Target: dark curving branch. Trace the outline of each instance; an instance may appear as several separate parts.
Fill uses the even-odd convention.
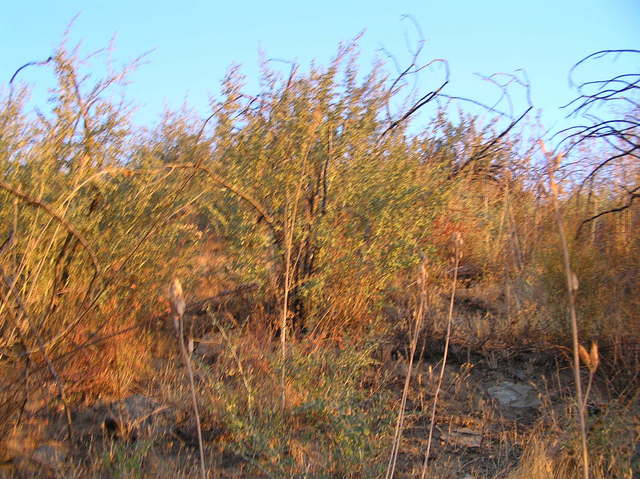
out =
[[[630,49],[617,49],[615,50],[602,50],[586,56],[573,65],[569,73],[569,83],[577,89],[578,96],[563,106],[568,112],[567,117],[575,117],[579,115],[588,121],[584,124],[563,129],[554,136],[562,136],[559,146],[564,145],[567,153],[581,144],[593,141],[601,141],[610,149],[609,153],[592,168],[581,181],[579,188],[583,187],[589,182],[593,182],[598,175],[606,175],[606,169],[625,158],[640,160],[640,71],[618,74],[609,78],[583,81],[577,81],[576,76],[578,68],[588,62],[609,57],[617,58],[621,55],[640,55],[640,50]],[[640,186],[634,184],[627,192],[627,201],[622,205],[599,212],[581,222],[576,232],[576,239],[585,225],[603,216],[623,211],[631,207],[640,194]],[[625,107],[624,113],[613,119],[604,119],[593,113],[593,109],[608,106],[618,106],[622,103]]]

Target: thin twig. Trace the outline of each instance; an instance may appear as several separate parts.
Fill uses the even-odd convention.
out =
[[[89,255],[95,271],[100,273],[100,269],[97,257],[87,241],[79,231],[62,216],[56,212],[48,205],[28,195],[0,180],[0,188],[4,190],[28,204],[44,210],[58,222],[71,234],[76,238],[85,249]]]

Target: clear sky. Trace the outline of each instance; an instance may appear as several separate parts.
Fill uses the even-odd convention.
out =
[[[185,100],[200,113],[206,114],[209,95],[217,95],[220,81],[230,63],[240,63],[250,86],[257,94],[258,60],[260,49],[269,57],[298,61],[304,65],[313,59],[325,66],[335,53],[339,42],[348,40],[365,29],[360,45],[363,70],[367,70],[382,46],[402,63],[411,58],[406,46],[406,34],[415,39],[415,32],[409,22],[400,20],[403,14],[410,14],[420,25],[425,38],[424,59],[444,58],[449,61],[452,81],[445,92],[491,103],[499,93],[473,75],[526,69],[531,84],[534,107],[543,109],[543,120],[547,127],[562,125],[560,107],[576,94],[568,86],[568,70],[580,58],[600,49],[640,49],[640,0],[544,0],[478,1],[378,0],[268,1],[223,1],[102,0],[4,1],[0,21],[0,88],[5,89],[14,71],[28,61],[44,59],[54,51],[72,17],[79,14],[70,34],[71,43],[82,41],[84,53],[105,46],[114,35],[116,42],[115,58],[120,64],[152,49],[145,63],[131,78],[127,96],[139,106],[136,121],[153,124],[165,105],[177,109]],[[640,71],[636,55],[603,62],[587,74],[587,79],[621,71]],[[44,102],[52,77],[45,72],[29,69],[20,74],[20,80],[34,86],[34,102]],[[425,89],[439,73],[434,71],[433,76],[423,75]]]

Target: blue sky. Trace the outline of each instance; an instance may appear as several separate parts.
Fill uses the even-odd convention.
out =
[[[139,106],[135,119],[141,123],[154,123],[165,106],[178,108],[186,101],[203,115],[207,112],[208,98],[218,93],[220,81],[229,65],[238,62],[247,77],[249,89],[257,94],[258,61],[260,49],[269,57],[298,61],[305,66],[313,59],[325,65],[336,52],[339,41],[347,41],[365,29],[360,43],[362,68],[366,72],[382,46],[402,63],[411,58],[406,46],[406,35],[415,40],[415,31],[409,22],[400,20],[403,14],[410,14],[420,25],[425,38],[424,59],[446,58],[451,68],[451,82],[445,92],[491,103],[499,93],[474,75],[525,69],[531,82],[534,107],[543,109],[543,121],[547,127],[564,125],[559,107],[576,95],[568,86],[568,71],[572,64],[588,54],[601,49],[640,48],[640,0],[470,1],[393,1],[327,0],[320,2],[267,1],[253,2],[186,1],[181,7],[174,1],[120,1],[34,0],[29,2],[5,2],[0,22],[0,88],[4,90],[14,70],[28,61],[44,59],[55,49],[72,17],[79,14],[70,34],[71,43],[80,42],[85,53],[104,46],[115,36],[115,61],[120,64],[150,50],[145,63],[131,78],[127,97]],[[600,62],[583,73],[585,79],[639,70],[638,55]],[[30,69],[20,74],[20,80],[34,86],[33,101],[42,106],[53,77],[45,71]],[[438,72],[422,75],[424,89],[432,84]],[[524,97],[515,90],[516,101],[522,101]]]

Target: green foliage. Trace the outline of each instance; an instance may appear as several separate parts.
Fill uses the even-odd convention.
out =
[[[394,275],[415,266],[434,216],[442,205],[442,198],[448,187],[440,164],[425,161],[416,143],[399,128],[382,139],[384,109],[389,98],[383,77],[376,68],[358,84],[351,50],[341,51],[326,70],[314,66],[306,76],[294,69],[286,80],[281,80],[265,66],[263,72],[264,91],[243,109],[237,100],[241,95],[237,70],[232,70],[224,83],[225,100],[218,105],[211,168],[257,201],[270,217],[265,219],[255,208],[240,208],[242,201],[236,197],[236,205],[218,200],[215,207],[216,217],[224,218],[223,229],[237,260],[236,265],[251,279],[260,279],[281,286],[284,266],[286,232],[293,227],[294,296],[304,301],[306,315],[312,318],[322,316],[339,295],[361,296],[359,303],[369,303],[389,282]],[[347,284],[363,283],[361,288],[350,291]],[[345,315],[363,312],[346,309]]]
[[[280,405],[278,388],[273,379],[254,374],[249,379],[261,405],[255,414],[248,414],[241,380],[234,375],[235,388],[229,381],[212,383],[215,397],[226,405],[220,418],[232,441],[224,445],[231,451],[239,453],[259,470],[267,470],[274,475],[311,473],[311,477],[359,477],[378,474],[382,462],[380,458],[392,433],[393,411],[390,405],[391,398],[384,394],[368,392],[360,386],[373,363],[370,349],[332,351],[318,350],[309,354],[300,346],[291,352],[287,385],[290,406],[283,412]],[[268,356],[274,370],[278,370],[278,355]]]
[[[81,63],[62,46],[52,61],[59,85],[52,91],[49,111],[35,117],[24,112],[23,94],[13,96],[6,103],[0,121],[0,181],[0,241],[11,238],[0,260],[1,314],[6,319],[1,330],[0,347],[7,350],[18,348],[32,352],[39,351],[55,358],[102,332],[114,332],[158,312],[159,304],[154,301],[163,282],[178,271],[193,253],[198,238],[196,228],[188,219],[190,195],[187,187],[187,172],[166,170],[163,164],[139,145],[143,138],[130,125],[127,112],[111,91],[124,80],[126,70],[96,81],[79,73]],[[61,366],[62,378],[73,364],[66,363]],[[73,372],[74,381],[83,383],[83,378]],[[92,375],[90,365],[83,365],[88,376]]]
[[[105,451],[102,463],[102,467],[105,472],[115,479],[135,479],[144,477],[143,463],[150,450],[152,443],[148,441],[139,441],[134,443],[118,441],[115,441],[110,444],[109,450]]]

